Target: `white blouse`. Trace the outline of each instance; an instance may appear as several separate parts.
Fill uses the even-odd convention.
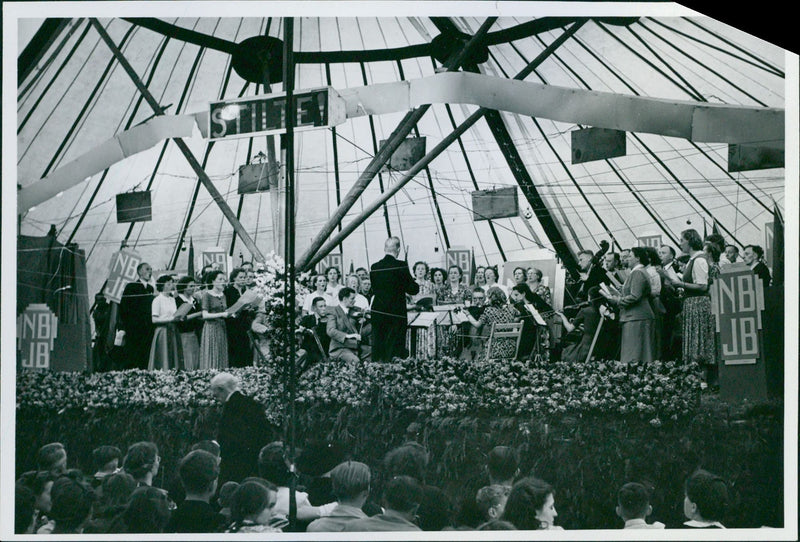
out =
[[[175,299],[171,296],[167,296],[162,294],[157,295],[152,302],[152,308],[151,312],[153,321],[155,323],[173,318],[177,308]]]

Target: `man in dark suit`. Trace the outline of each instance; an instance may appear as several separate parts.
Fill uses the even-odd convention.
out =
[[[266,417],[264,406],[240,392],[238,379],[229,373],[219,373],[210,380],[210,389],[213,396],[223,407],[218,430],[217,441],[220,447],[220,464],[219,487],[229,480],[239,482],[249,476],[258,476],[258,455],[262,447],[272,440],[270,425]]]
[[[757,245],[749,245],[745,247],[743,257],[744,262],[752,269],[755,274],[761,278],[763,287],[765,288],[769,286],[771,282],[771,275],[769,269],[763,259],[763,248]]]
[[[321,296],[315,296],[312,300],[310,314],[302,317],[299,322],[300,327],[304,330],[302,341],[302,348],[306,351],[310,361],[315,362],[324,360],[327,356],[330,344],[330,338],[327,333],[327,310],[325,298]],[[308,295],[315,295],[313,292]]]
[[[142,262],[137,268],[137,280],[129,283],[125,286],[119,306],[119,317],[118,328],[125,331],[125,344],[119,369],[147,369],[154,328],[152,321],[152,304],[155,292],[154,288],[150,281],[152,274],[152,267],[147,263]]]
[[[340,360],[352,362],[360,360],[359,351],[359,345],[362,337],[349,317],[349,311],[354,305],[356,294],[354,290],[348,287],[343,287],[338,291],[339,304],[334,307],[328,309],[326,328],[327,335],[330,339],[329,355],[332,360]]]
[[[390,361],[395,357],[406,357],[408,353],[405,347],[407,320],[406,294],[413,295],[419,293],[419,286],[411,275],[406,261],[398,259],[400,248],[400,240],[396,237],[390,237],[384,244],[385,257],[371,266],[370,277],[374,296],[372,306],[372,359],[378,361]]]

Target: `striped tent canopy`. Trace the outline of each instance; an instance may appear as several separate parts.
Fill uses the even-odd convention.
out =
[[[581,162],[575,159],[574,134],[593,124],[559,120],[555,111],[537,116],[490,110],[442,152],[340,244],[343,266],[366,266],[381,258],[385,237],[399,235],[410,259],[440,264],[448,247],[472,248],[478,265],[551,257],[597,248],[600,240],[610,240],[615,251],[638,244],[641,237],[658,237],[675,248],[681,231],[689,227],[708,232],[715,228],[734,245],[765,244],[765,228],[776,206],[783,211],[786,183],[782,154],[766,168],[730,172],[728,142],[693,141],[682,137],[632,131],[623,134],[624,155]],[[259,35],[283,39],[286,13],[272,13],[261,4],[226,11],[224,3],[200,4],[197,11],[158,4],[115,12],[83,4],[73,18],[42,19],[33,11],[17,18],[18,52],[16,167],[18,187],[23,191],[118,134],[152,120],[154,112],[97,29],[98,22],[168,116],[208,111],[209,102],[283,91],[274,63],[261,84],[243,79],[235,63],[237,44]],[[466,61],[464,70],[506,80],[533,66],[524,81],[554,87],[662,100],[666,103],[721,104],[782,111],[786,102],[785,50],[724,24],[686,11],[613,17],[596,12],[538,12],[535,2],[515,14],[498,16]],[[174,141],[165,140],[79,180],[76,185],[19,213],[20,234],[43,235],[54,225],[61,243],[75,243],[85,251],[90,295],[100,290],[112,255],[124,240],[157,269],[187,269],[190,238],[197,253],[208,247],[223,247],[236,263],[253,258]],[[330,86],[340,92],[355,87],[421,79],[442,72],[444,63],[481,29],[491,11],[428,15],[423,4],[418,11],[367,14],[321,8],[318,18],[297,11],[294,22],[295,91]],[[350,117],[339,125],[295,133],[296,228],[293,233],[299,258],[408,111]],[[273,214],[276,197],[269,192],[238,195],[239,167],[267,156],[281,156],[277,138],[261,136],[208,142],[197,131],[182,139],[262,254],[277,250]],[[472,103],[433,103],[408,135],[424,138],[429,152],[479,108]],[[472,192],[511,187],[518,191],[519,215],[491,220],[474,220]],[[152,194],[152,221],[117,224],[116,194],[147,190]],[[402,178],[404,172],[385,168],[374,178],[333,234]]]

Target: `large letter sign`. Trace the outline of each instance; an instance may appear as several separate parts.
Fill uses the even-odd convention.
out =
[[[57,335],[57,317],[52,313],[47,305],[42,303],[30,304],[17,320],[17,336],[18,348],[22,367],[32,369],[50,369],[50,353],[53,349],[55,339]]]
[[[136,270],[142,259],[137,253],[131,250],[123,249],[113,255],[111,260],[108,279],[105,288],[103,292],[108,300],[116,303],[120,303],[124,288],[128,283],[137,279],[137,274]]]
[[[214,269],[223,271],[227,277],[231,271],[228,267],[228,255],[224,249],[217,247],[213,247],[202,252],[202,264],[201,268],[208,266],[213,266]]]
[[[761,279],[746,265],[741,262],[722,267],[720,275],[711,286],[712,310],[716,318],[716,330],[719,334],[722,358],[726,365],[755,364],[760,357],[759,332],[762,327],[761,313],[764,307],[763,285]]]
[[[321,259],[317,267],[318,273],[323,274],[325,273],[327,269],[333,267],[338,269],[340,273],[340,281],[343,285],[344,283],[343,277],[344,273],[342,265],[342,253],[330,253]]]

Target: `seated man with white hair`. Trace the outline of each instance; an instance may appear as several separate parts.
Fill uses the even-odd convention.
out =
[[[266,416],[264,406],[241,392],[238,379],[232,374],[223,372],[216,375],[210,380],[210,390],[216,401],[223,405],[217,437],[221,456],[219,486],[228,481],[241,482],[245,477],[258,475],[258,454],[262,447],[272,440],[272,428]]]

